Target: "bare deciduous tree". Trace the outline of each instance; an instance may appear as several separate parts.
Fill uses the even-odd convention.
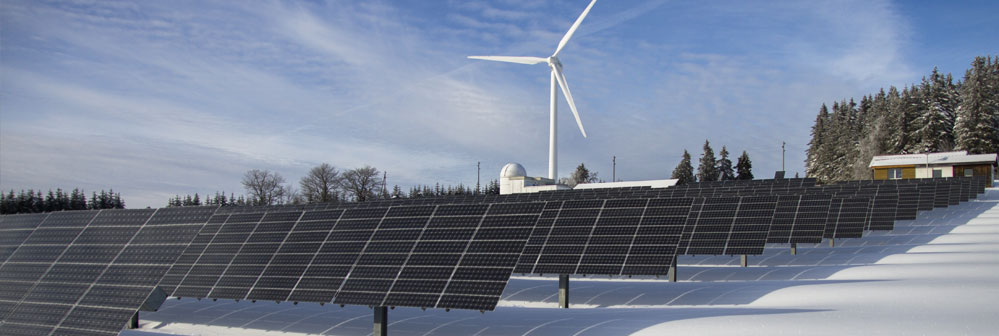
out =
[[[251,199],[250,202],[254,205],[271,205],[281,201],[286,190],[283,184],[285,180],[280,174],[266,170],[253,169],[245,173],[243,178],[242,183],[248,194]]]
[[[308,203],[325,203],[339,201],[341,179],[340,172],[333,166],[327,163],[323,163],[320,165],[312,168],[307,175],[300,180],[301,194]]]
[[[383,183],[379,172],[376,168],[369,166],[364,166],[366,167],[353,169],[343,172],[342,177],[342,185],[345,192],[353,197],[358,203],[376,198],[376,191],[380,191]]]

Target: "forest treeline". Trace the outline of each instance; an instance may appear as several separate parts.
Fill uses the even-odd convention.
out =
[[[734,167],[732,162],[729,158],[729,152],[724,145],[719,153],[720,157],[716,159],[713,149],[707,139],[703,146],[703,152],[699,160],[699,164],[695,174],[689,153],[685,148],[680,162],[673,171],[671,175],[671,179],[677,179],[679,185],[696,182],[735,180],[750,180],[754,178],[752,171],[752,163],[747,152],[743,151]]]
[[[46,195],[39,190],[22,190],[16,194],[13,189],[6,193],[0,193],[0,214],[37,213],[57,211],[76,210],[125,209],[125,203],[122,199],[120,193],[116,193],[112,190],[108,191],[93,192],[89,200],[83,190],[77,188],[70,192],[64,192],[61,188],[55,191],[49,190]]]
[[[918,84],[899,89],[893,86],[862,98],[857,102],[853,99],[834,102],[830,109],[825,103],[821,106],[812,129],[806,160],[806,176],[816,178],[823,182],[871,179],[871,170],[868,166],[875,155],[905,154],[965,150],[971,153],[994,153],[999,151],[999,57],[975,57],[962,80],[955,81],[951,74],[940,74],[936,68]]]
[[[458,195],[487,194],[499,194],[499,182],[495,179],[482,186],[478,185],[474,187],[461,184],[456,186],[436,184],[432,186],[426,185],[417,185],[410,188],[408,192],[397,185],[387,188],[387,174],[371,166],[342,170],[328,163],[323,163],[312,168],[295,184],[287,182],[283,176],[274,171],[254,169],[246,172],[241,181],[246,194],[242,195],[220,192],[203,197],[198,194],[181,196],[177,195],[166,202],[168,207],[209,205],[210,206],[248,205],[255,206],[263,205],[362,202],[379,199],[432,197]]]

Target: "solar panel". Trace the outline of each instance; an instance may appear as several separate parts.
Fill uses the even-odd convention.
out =
[[[289,212],[266,212],[256,225],[247,224],[229,225],[223,226],[215,238],[217,241],[224,236],[224,241],[233,241],[225,246],[233,246],[236,251],[230,260],[226,254],[226,260],[230,261],[223,269],[222,276],[213,287],[208,297],[224,299],[244,299],[249,293],[273,258],[283,242],[304,212],[300,211]],[[258,217],[254,215],[248,220],[253,221]],[[245,243],[237,243],[245,237]],[[229,217],[230,222],[237,217]],[[244,236],[243,232],[250,232]]]
[[[0,334],[8,335],[20,333],[25,328],[33,330],[40,328],[49,330],[46,334],[55,330],[75,308],[79,301],[106,269],[108,265],[121,251],[130,239],[149,218],[154,210],[101,210],[91,219],[84,218],[64,225],[77,227],[67,231],[65,237],[75,234],[69,241],[62,239],[58,249],[67,246],[56,258],[45,263],[47,267],[36,282],[26,291],[24,296],[0,326]],[[95,329],[90,331],[117,334],[133,311],[109,332],[105,324],[109,320],[90,315],[89,326]],[[45,253],[36,255],[50,256],[53,254]]]
[[[819,243],[822,239],[830,206],[832,196],[828,194],[806,194],[804,195],[783,195],[779,196],[773,219],[767,239],[767,243]]]
[[[55,261],[60,257],[74,239],[83,231],[83,227],[98,213],[94,211],[74,211],[22,216],[34,216],[43,218],[39,225],[10,256],[0,269],[0,317],[5,323],[10,315],[27,294],[50,268]]]
[[[177,284],[173,294],[177,296],[326,303],[474,309],[493,310],[544,203],[509,203],[503,204],[428,205],[422,206],[363,207],[340,210],[321,210],[254,213],[246,209],[231,213],[225,220],[216,218],[217,225],[206,225],[207,232],[203,232],[166,279]]]
[[[950,191],[948,197],[948,205],[957,205],[961,203],[962,188],[960,178],[948,178],[945,183],[950,184]]]
[[[944,183],[942,179],[934,179],[935,188],[934,207],[937,208],[946,208],[949,204],[951,183]]]
[[[776,206],[778,196],[747,196],[745,197],[719,197],[696,199],[692,206],[677,253],[688,255],[762,255]]]
[[[920,197],[919,190],[917,185],[907,184],[904,185],[900,184],[894,187],[898,193],[898,203],[895,220],[915,220],[917,217]]]
[[[544,204],[540,203],[509,203],[482,205],[446,205],[418,208],[391,208],[349,272],[333,302],[379,306],[404,306],[490,310],[494,309]],[[402,227],[382,226],[391,224]],[[404,246],[411,246],[407,253]]]
[[[549,202],[518,262],[517,271],[523,273],[593,274],[606,275],[666,275],[675,257],[675,253],[693,198],[658,198],[654,199],[624,199],[586,200]]]
[[[936,191],[936,185],[931,182],[926,182],[922,183],[916,184],[918,191],[918,203],[917,208],[921,211],[925,211],[932,210],[934,206]]]
[[[104,269],[100,275],[77,302],[55,330],[56,335],[89,333],[94,334],[105,333],[115,336],[152,293],[163,276],[217,208],[213,207],[191,207],[189,208],[166,208],[157,210],[127,242],[124,247]],[[136,216],[135,221],[141,220],[141,216]]]
[[[292,301],[305,301],[328,302],[332,299],[334,291],[326,289],[325,293],[321,285],[310,288],[306,287],[300,288],[292,295],[296,288],[296,284],[320,284],[327,280],[319,276],[320,268],[316,268],[305,277],[307,269],[324,243],[331,230],[344,211],[340,210],[315,210],[305,212],[297,221],[269,261],[260,277],[254,283],[247,296],[251,300]]]
[[[973,197],[973,193],[972,186],[973,180],[970,178],[959,178],[961,182],[961,201],[964,202],[969,200]]]
[[[892,230],[894,227],[894,222],[898,208],[899,201],[899,197],[897,193],[891,193],[879,191],[874,196],[872,201],[869,225],[867,229],[872,230]]]
[[[215,208],[177,209],[160,210],[162,216],[155,220],[151,217],[155,210],[123,210],[77,211],[51,214],[12,256],[10,264],[33,264],[37,267],[32,284],[22,281],[18,287],[22,293],[0,327],[0,333],[5,335],[28,334],[73,334],[116,335],[144,302],[164,273]]]
[[[972,198],[977,198],[977,195],[983,193],[986,187],[990,187],[993,185],[993,181],[990,181],[988,177],[984,176],[974,176],[970,179],[972,179]]]
[[[45,213],[43,214],[28,214],[0,216],[0,264],[4,263],[49,214]]]
[[[205,250],[207,246],[219,229],[229,216],[230,211],[223,211],[230,207],[221,207],[208,220],[206,224],[202,226],[197,235],[185,249],[160,282],[159,286],[169,295],[174,295],[177,287],[189,272],[195,263]]]
[[[863,196],[836,196],[832,198],[829,210],[827,222],[823,238],[861,238],[869,216],[871,202],[869,197]]]
[[[219,283],[223,275],[232,264],[236,256],[243,247],[258,224],[264,218],[264,213],[232,213],[226,217],[225,222],[218,227],[217,232],[211,235],[211,239],[205,248],[174,290],[173,295],[180,297],[207,297]],[[228,294],[225,288],[221,288],[218,294],[223,295]],[[218,218],[213,218],[208,224],[213,224]],[[228,295],[222,298],[231,298]],[[224,283],[225,286],[231,283]]]

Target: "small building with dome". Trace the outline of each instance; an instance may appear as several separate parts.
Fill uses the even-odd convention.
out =
[[[646,186],[654,188],[664,188],[672,186],[676,184],[678,180],[674,179],[635,181],[622,181],[599,183],[591,183],[579,184],[574,188],[568,186],[548,178],[527,176],[526,170],[520,163],[508,163],[501,169],[500,176],[500,195],[523,193],[532,193],[544,191],[579,189],[617,188],[624,187]]]

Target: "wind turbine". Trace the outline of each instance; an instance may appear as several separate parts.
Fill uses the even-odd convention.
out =
[[[574,116],[580,131],[585,139],[586,135],[572,96],[562,71],[563,66],[557,57],[578,28],[597,0],[592,0],[561,40],[553,54],[548,57],[498,56],[469,56],[470,59],[475,59],[532,65],[546,62],[551,69],[550,94],[550,133],[548,178],[555,180],[557,168],[557,150],[556,146],[557,122],[557,90],[556,85],[560,87]]]

